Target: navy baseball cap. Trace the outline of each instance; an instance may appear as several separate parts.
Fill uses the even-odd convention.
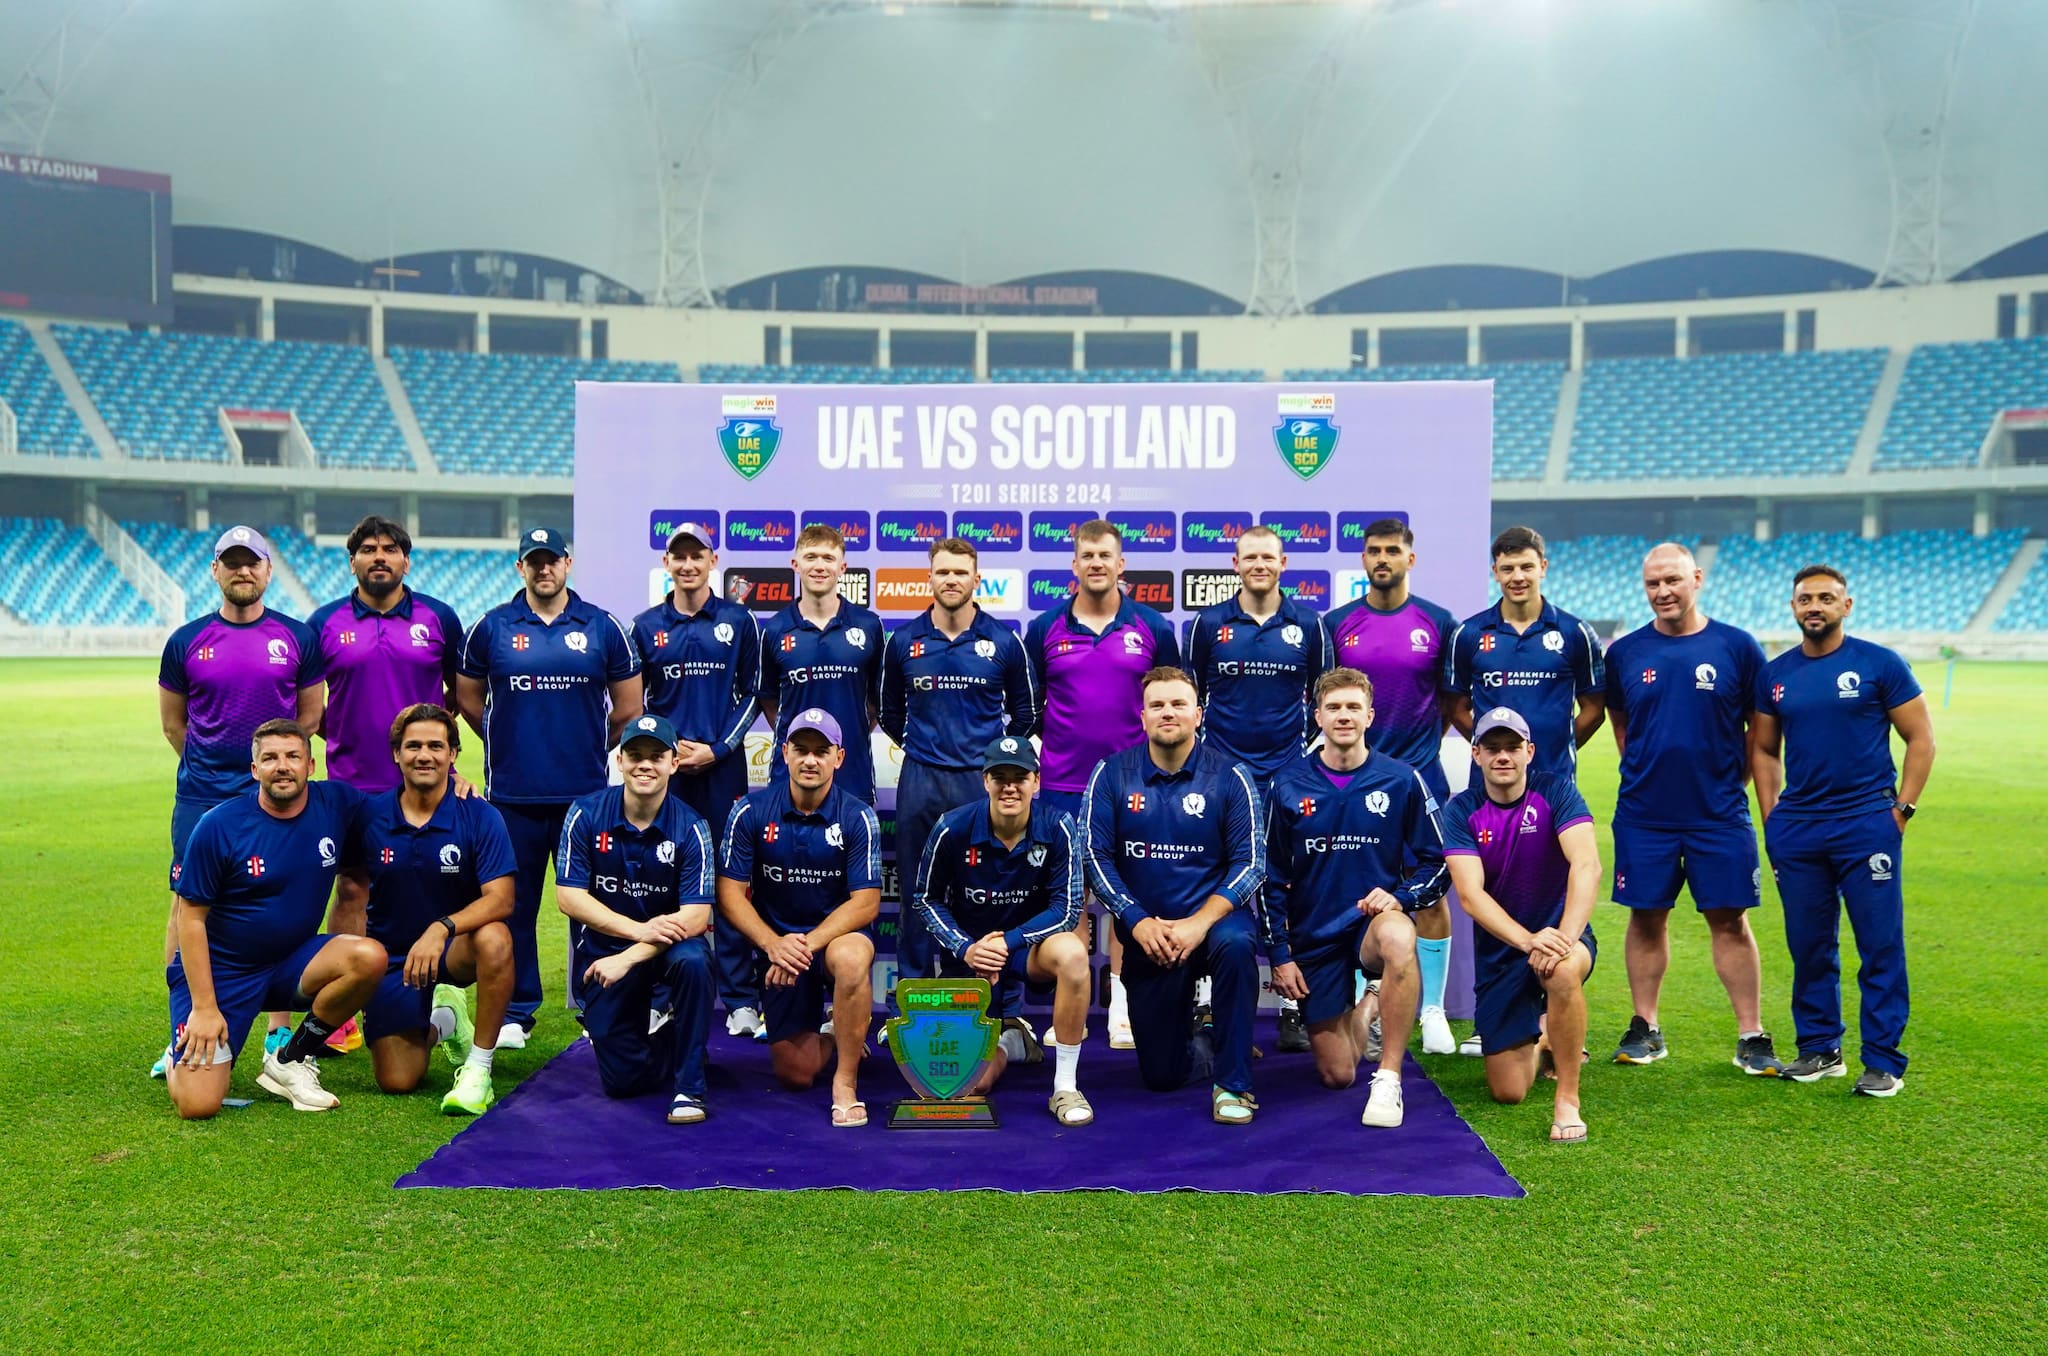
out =
[[[654,740],[671,749],[677,744],[678,738],[670,721],[658,715],[644,714],[628,723],[621,735],[620,747],[638,740]]]
[[[223,532],[215,543],[213,555],[216,560],[230,550],[238,547],[250,551],[261,560],[273,560],[272,549],[260,532],[245,525],[236,525]]]
[[[985,773],[999,767],[1012,767],[1033,773],[1040,771],[1038,754],[1029,738],[1014,736],[1002,736],[990,742],[983,751],[982,768]]]
[[[804,710],[792,719],[785,735],[785,741],[791,740],[797,735],[807,731],[823,734],[833,746],[844,747],[844,741],[841,729],[835,718],[821,708],[814,707]]]
[[[530,529],[523,533],[518,544],[517,558],[522,561],[536,552],[547,552],[560,557],[569,557],[570,551],[567,539],[558,530],[544,526]]]
[[[1495,707],[1480,717],[1475,726],[1472,742],[1477,743],[1492,731],[1504,729],[1514,733],[1524,742],[1534,742],[1529,727],[1521,715],[1512,709],[1504,707]]]
[[[666,549],[668,554],[675,554],[679,545],[685,541],[692,539],[707,549],[717,550],[717,535],[713,530],[703,524],[691,521],[684,521],[670,535]]]

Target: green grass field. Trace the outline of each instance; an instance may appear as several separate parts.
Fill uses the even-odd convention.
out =
[[[360,1055],[326,1067],[339,1112],[300,1116],[258,1090],[245,1057],[234,1090],[258,1102],[210,1123],[181,1124],[144,1069],[161,1042],[166,1008],[159,960],[173,758],[156,731],[153,662],[37,660],[0,664],[5,811],[0,840],[9,891],[0,955],[1,1351],[741,1350],[1342,1351],[2037,1351],[2048,1347],[2048,1058],[2039,1042],[2048,984],[2048,798],[2026,752],[2048,676],[2042,666],[1963,666],[1951,709],[1935,711],[1941,754],[1905,851],[1914,1000],[1909,1088],[1890,1103],[1851,1098],[1846,1080],[1803,1086],[1743,1078],[1729,1064],[1733,1024],[1708,962],[1704,926],[1678,919],[1662,1016],[1674,1056],[1650,1069],[1594,1064],[1585,1085],[1591,1144],[1561,1151],[1544,1144],[1548,1103],[1501,1109],[1485,1100],[1478,1060],[1433,1058],[1430,1072],[1530,1194],[1523,1202],[1314,1196],[396,1192],[391,1183],[459,1129],[428,1097],[381,1098]],[[1595,1053],[1603,1056],[1627,1020],[1619,909],[1604,903],[1594,918],[1606,952],[1590,987]],[[1789,1050],[1788,966],[1774,897],[1759,911],[1769,1023]],[[573,1025],[551,1006],[533,1048],[500,1056],[500,1091],[560,1049]],[[1614,771],[1604,732],[1584,779],[1597,814],[1611,807]],[[1302,1152],[1373,1153],[1371,1131]],[[559,918],[548,914],[543,954],[560,954]],[[1131,1151],[1102,1124],[1103,1152]],[[1921,674],[1939,701],[1939,668]]]

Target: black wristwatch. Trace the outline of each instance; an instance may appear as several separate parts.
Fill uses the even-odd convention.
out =
[[[450,916],[442,916],[434,920],[445,928],[451,941],[457,934],[457,929]]]
[[[1917,812],[1916,804],[1899,801],[1895,803],[1894,809],[1898,812],[1903,820],[1910,821]]]

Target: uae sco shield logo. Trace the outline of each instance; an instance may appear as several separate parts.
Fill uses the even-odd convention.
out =
[[[718,435],[722,452],[729,465],[745,479],[751,481],[760,475],[772,460],[779,445],[781,433],[774,419],[756,415],[729,416],[722,421]]]
[[[1313,477],[1328,464],[1333,455],[1340,431],[1329,415],[1296,415],[1283,418],[1273,430],[1277,449],[1283,461],[1302,479],[1307,480]]]

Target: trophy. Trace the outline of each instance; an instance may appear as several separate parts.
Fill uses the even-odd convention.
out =
[[[898,981],[894,991],[900,1015],[885,1022],[887,1044],[907,1082],[921,1096],[894,1104],[888,1128],[977,1129],[998,1127],[997,1113],[984,1097],[963,1095],[982,1075],[995,1055],[1001,1024],[987,1015],[992,993],[988,981],[977,979],[914,979]]]

